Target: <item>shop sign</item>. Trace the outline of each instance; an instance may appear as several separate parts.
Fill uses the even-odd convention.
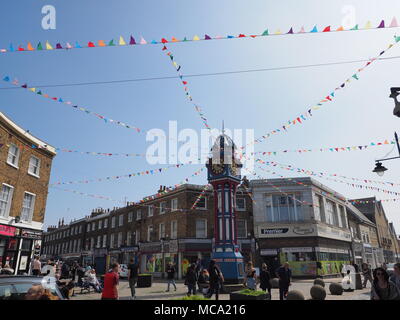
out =
[[[261,234],[264,235],[268,235],[283,234],[287,233],[289,229],[287,228],[269,228],[267,229],[261,229]]]
[[[139,251],[139,247],[137,246],[130,246],[128,247],[123,247],[119,248],[121,249],[121,252],[137,252]]]
[[[42,237],[42,233],[41,231],[37,231],[25,229],[21,229],[21,231],[20,235],[23,237],[33,239],[41,239]]]
[[[282,248],[282,252],[285,253],[291,253],[300,252],[304,253],[307,252],[311,252],[314,250],[310,247],[290,247],[288,248]]]
[[[313,234],[314,232],[314,228],[312,227],[294,227],[293,229],[293,233],[300,235],[304,235]]]
[[[17,228],[10,226],[4,225],[0,225],[0,235],[9,236],[15,236],[16,234]]]
[[[339,240],[348,241],[350,242],[351,240],[351,236],[350,232],[342,230],[340,230],[325,226],[321,226],[319,225],[318,224],[317,229],[318,236],[326,237]]]
[[[264,249],[260,250],[260,255],[263,256],[274,256],[278,254],[277,251],[277,249]]]
[[[170,240],[169,243],[169,252],[172,253],[177,253],[178,251],[178,240]]]

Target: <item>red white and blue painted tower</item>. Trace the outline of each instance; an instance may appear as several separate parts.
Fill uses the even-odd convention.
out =
[[[241,179],[240,170],[242,166],[240,162],[235,156],[235,145],[230,137],[222,133],[217,139],[211,150],[212,155],[209,159],[206,165],[208,172],[208,181],[213,186],[214,198],[214,212],[215,216],[214,231],[214,236],[215,242],[212,257],[222,269],[226,283],[239,283],[243,281],[244,273],[244,265],[237,241],[236,206],[236,191]]]

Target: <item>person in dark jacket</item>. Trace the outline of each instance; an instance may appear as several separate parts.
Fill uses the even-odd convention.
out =
[[[260,288],[264,291],[268,290],[268,292],[271,298],[271,282],[270,284],[271,277],[266,264],[264,262],[262,265],[262,269],[260,273]]]
[[[289,289],[290,284],[291,286],[291,281],[292,273],[288,262],[285,262],[283,265],[276,270],[276,273],[279,279],[279,288],[280,300],[284,300],[285,299]]]
[[[70,275],[70,268],[68,264],[66,263],[68,262],[63,262],[61,269],[61,275],[60,279],[69,279]]]
[[[174,266],[173,266],[171,262],[169,262],[167,266],[166,272],[167,274],[167,288],[166,292],[169,292],[170,288],[170,284],[172,283],[175,289],[175,291],[177,290],[175,282],[174,277],[176,271]]]
[[[195,294],[196,288],[196,283],[198,278],[196,272],[196,266],[194,263],[190,265],[187,271],[185,279],[185,286],[186,284],[188,288],[188,292],[187,294],[189,297],[192,293]]]
[[[216,300],[220,299],[219,298],[219,291],[224,280],[222,272],[216,264],[215,260],[211,260],[209,266],[208,270],[209,276],[210,289],[208,295],[208,299],[209,297],[210,299],[215,292]]]

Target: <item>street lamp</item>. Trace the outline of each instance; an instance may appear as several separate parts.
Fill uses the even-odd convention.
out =
[[[375,168],[374,168],[373,172],[376,172],[379,176],[383,176],[385,171],[388,170],[387,168],[383,166],[381,162],[384,161],[396,159],[399,159],[400,157],[400,150],[399,141],[396,131],[395,133],[395,141],[397,145],[398,153],[399,151],[399,156],[390,158],[376,160]],[[399,118],[400,116],[400,109],[399,110]],[[400,88],[398,88],[399,89],[400,91]],[[399,107],[400,108],[400,104]]]

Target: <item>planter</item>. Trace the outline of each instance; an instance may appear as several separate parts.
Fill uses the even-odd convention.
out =
[[[137,288],[142,288],[151,287],[152,285],[153,276],[150,274],[139,274],[138,277],[137,284]]]
[[[243,291],[239,291],[230,293],[230,300],[270,300],[270,296],[267,293],[259,291],[254,291],[249,293],[249,291],[253,291],[251,290],[241,290]]]

